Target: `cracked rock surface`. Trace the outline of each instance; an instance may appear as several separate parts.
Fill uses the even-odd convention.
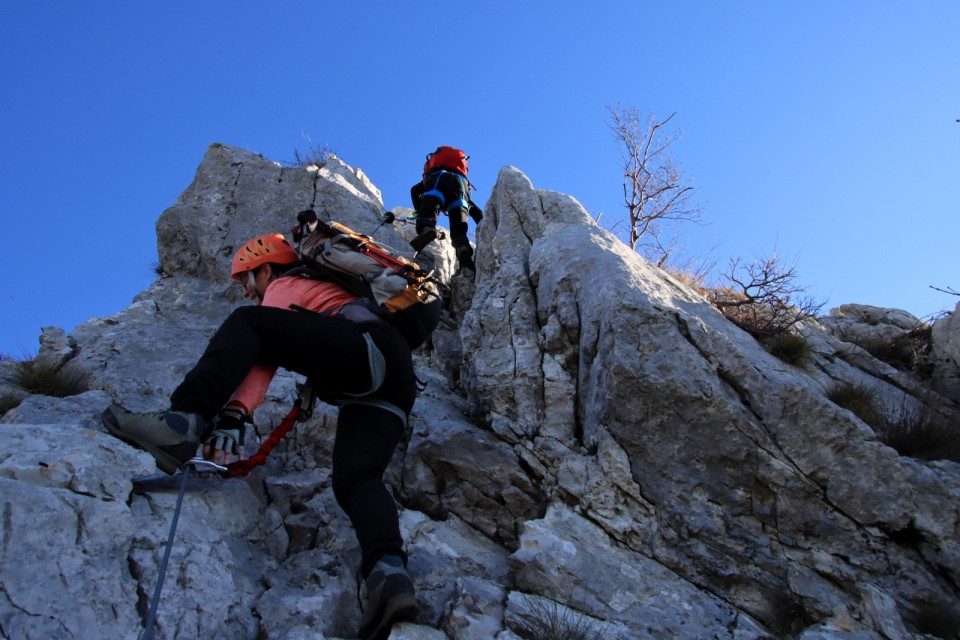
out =
[[[476,274],[456,272],[448,239],[430,247],[439,273],[454,291],[440,328],[414,358],[419,377],[427,382],[386,478],[396,498],[422,614],[417,622],[395,628],[393,638],[517,639],[524,615],[540,610],[568,616],[618,639],[723,638],[881,639],[955,637],[960,620],[960,464],[909,459],[881,443],[868,425],[826,398],[831,384],[868,382],[885,399],[935,393],[844,340],[882,324],[912,330],[906,314],[849,307],[831,323],[808,325],[811,360],[801,368],[783,363],[684,285],[644,261],[596,223],[573,197],[536,189],[519,169],[503,167],[476,232]],[[94,390],[67,399],[30,396],[3,417],[0,457],[0,638],[138,638],[155,585],[181,479],[158,476],[151,457],[105,434],[96,416],[113,399],[135,410],[159,410],[221,321],[242,299],[227,277],[233,249],[251,236],[291,228],[297,212],[308,207],[362,232],[376,228],[381,194],[361,172],[332,157],[322,168],[283,168],[255,154],[220,144],[211,146],[193,181],[156,224],[162,276],[115,316],[90,319],[68,336],[47,329],[41,356],[83,368]],[[329,475],[334,409],[320,405],[311,420],[297,426],[264,466],[245,479],[190,478],[157,617],[157,638],[221,637],[278,639],[352,637],[361,617],[356,596],[357,547],[349,523],[334,501]],[[281,372],[254,418],[263,438],[293,403],[298,376]],[[957,325],[949,318],[936,326],[944,366],[936,377],[950,412]],[[412,231],[400,225],[380,228],[375,238],[399,248]]]

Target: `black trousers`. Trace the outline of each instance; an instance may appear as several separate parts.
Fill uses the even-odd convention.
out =
[[[417,214],[416,229],[418,234],[428,227],[436,227],[439,211],[446,211],[450,221],[451,243],[455,249],[464,246],[469,246],[467,217],[469,212],[469,188],[466,178],[456,173],[444,171],[427,174],[422,182],[423,189],[416,207]]]
[[[364,332],[368,333],[385,357],[386,373],[384,384],[370,398],[391,403],[408,416],[416,397],[416,381],[409,347],[399,332],[384,323],[358,324],[342,318],[264,306],[244,306],[234,310],[212,337],[202,357],[171,396],[171,409],[201,414],[209,423],[255,364],[275,365],[311,378],[322,394],[356,393],[370,388],[371,382]],[[400,416],[380,407],[350,403],[339,410],[332,464],[332,481],[335,498],[352,522],[361,548],[364,577],[381,555],[392,554],[405,558],[395,503],[382,478],[405,428]]]

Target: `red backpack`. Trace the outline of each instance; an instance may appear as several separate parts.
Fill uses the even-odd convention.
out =
[[[468,172],[468,157],[462,150],[448,146],[440,146],[434,152],[427,155],[424,167],[424,175],[436,169],[443,169],[456,172],[466,176]]]

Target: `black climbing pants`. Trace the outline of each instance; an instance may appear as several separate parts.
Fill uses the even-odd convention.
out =
[[[451,243],[455,249],[464,246],[469,246],[467,217],[469,210],[469,186],[466,178],[456,173],[447,171],[436,171],[426,175],[422,181],[423,189],[416,208],[417,213],[416,228],[418,234],[428,227],[435,227],[440,211],[446,211],[450,222]]]
[[[397,555],[406,560],[396,507],[393,497],[383,482],[382,478],[405,428],[399,417],[377,407],[362,405],[348,405],[340,408],[332,461],[332,487],[338,503],[352,523],[361,549],[361,574],[365,578],[382,555]]]
[[[409,347],[399,332],[382,322],[359,324],[343,318],[263,306],[244,306],[233,311],[212,337],[202,357],[171,396],[171,410],[200,413],[209,423],[255,364],[274,365],[309,377],[321,396],[367,390],[372,385],[364,331],[369,334],[385,358],[386,374],[382,388],[355,404],[345,404],[339,412],[332,464],[332,483],[336,499],[353,524],[362,551],[362,574],[366,575],[382,554],[404,556],[395,502],[381,479],[404,432],[404,420],[392,411],[374,405],[383,401],[398,408],[405,417],[411,411],[416,395],[416,381]],[[370,399],[374,404],[362,404]]]
[[[393,404],[408,415],[416,397],[416,380],[409,348],[400,333],[383,322],[358,324],[344,318],[264,306],[242,306],[232,312],[211,339],[202,357],[171,396],[171,409],[200,414],[209,422],[224,405],[255,364],[280,367],[307,376],[322,394],[355,393],[370,388],[371,381],[366,341],[362,334],[368,332],[386,360],[386,374],[383,386],[370,397]]]

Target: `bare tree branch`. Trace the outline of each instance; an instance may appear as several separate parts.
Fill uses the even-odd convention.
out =
[[[929,285],[930,288],[941,292],[953,295],[960,296],[960,292],[953,290],[953,288],[949,287],[945,289],[941,288],[931,285]]]
[[[628,212],[629,232],[629,246],[660,266],[667,264],[676,246],[675,239],[667,240],[673,227],[682,222],[699,222],[703,210],[691,200],[695,189],[684,183],[682,171],[668,150],[680,137],[679,133],[665,129],[676,113],[659,122],[652,113],[645,117],[634,107],[607,106],[611,119],[608,126],[620,145],[623,173],[623,199]]]
[[[775,252],[774,254],[745,265],[740,257],[731,259],[728,269],[721,274],[729,286],[714,289],[710,295],[710,302],[734,322],[754,335],[767,336],[785,332],[798,323],[818,315],[823,305],[815,301],[802,286],[796,284],[796,269],[794,265],[785,266]]]

